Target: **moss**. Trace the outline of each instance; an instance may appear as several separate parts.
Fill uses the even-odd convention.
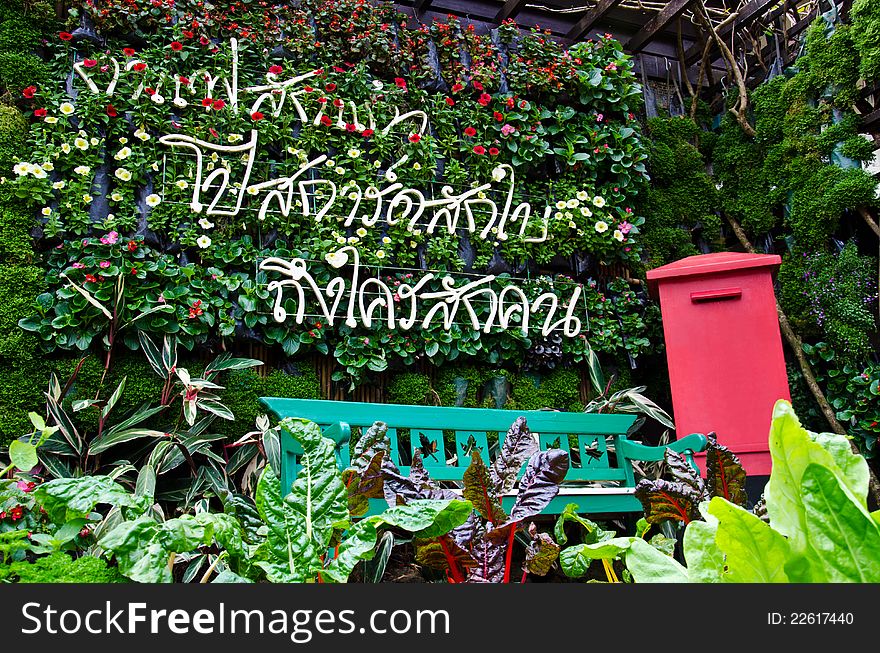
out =
[[[40,41],[40,32],[33,27],[29,20],[18,17],[6,19],[0,26],[0,51],[21,52],[31,52],[37,47]]]
[[[859,56],[859,72],[861,76],[870,82],[880,79],[880,0],[855,0],[850,11],[851,26],[851,36],[854,48]]]
[[[425,374],[411,373],[402,373],[394,376],[387,386],[387,399],[389,403],[415,405],[429,405],[435,403],[432,401],[433,395],[430,379]]]
[[[0,52],[0,86],[16,96],[26,87],[32,85],[39,85],[49,77],[49,67],[36,56],[19,52]]]
[[[0,260],[5,266],[27,264],[31,263],[35,257],[32,245],[32,240],[29,234],[30,229],[35,223],[34,217],[28,213],[5,207],[0,209]]]
[[[548,408],[566,411],[581,411],[584,407],[580,399],[580,376],[576,371],[563,369],[554,371],[544,376],[518,375],[513,378],[511,393],[512,403],[511,408],[522,410],[537,410]]]
[[[34,298],[45,289],[44,270],[34,266],[0,266],[0,361],[23,361],[32,359],[36,344],[36,339],[18,326],[19,319],[31,312]]]
[[[18,162],[19,154],[24,146],[28,130],[28,124],[24,117],[15,107],[0,104],[0,167],[4,174],[8,174],[9,170]]]
[[[65,552],[56,552],[44,557],[37,558],[34,562],[21,561],[12,563],[9,569],[10,575],[16,578],[17,582],[26,583],[121,583],[128,582],[115,567],[109,567],[105,561],[93,556],[84,556],[74,559]]]
[[[483,373],[478,368],[467,366],[445,367],[437,377],[434,388],[438,394],[442,406],[478,407],[478,398],[484,378]]]

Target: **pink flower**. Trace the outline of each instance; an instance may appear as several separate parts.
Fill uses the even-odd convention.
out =
[[[86,267],[85,265],[80,262],[74,262],[72,265],[72,267],[78,269],[82,269]]]
[[[623,221],[619,226],[619,230],[625,235],[629,233],[632,228],[633,225],[632,225],[626,221]]]
[[[604,115],[600,113],[598,115],[597,113],[596,120],[598,122],[602,122],[604,118]]]
[[[119,234],[115,231],[111,231],[99,240],[104,244],[116,244],[118,241]]]
[[[516,131],[516,128],[509,124],[505,124],[501,129],[501,132],[503,136],[508,136]]]
[[[109,267],[111,265],[109,261],[102,261],[99,265],[100,268],[105,269]]]

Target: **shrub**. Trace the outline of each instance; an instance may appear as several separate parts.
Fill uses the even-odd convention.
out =
[[[49,77],[49,70],[46,64],[34,55],[18,52],[0,52],[0,87],[17,96],[21,90],[31,85],[38,85]]]
[[[40,41],[40,33],[32,27],[29,21],[19,18],[12,18],[7,20],[0,25],[0,51],[21,52],[31,52],[36,48]]]
[[[0,168],[5,176],[15,164],[24,145],[28,130],[28,124],[24,117],[15,107],[0,104]]]
[[[87,555],[74,559],[65,552],[56,552],[47,556],[38,558],[34,562],[22,561],[12,563],[4,573],[4,579],[16,581],[22,583],[119,583],[128,582],[115,567],[109,567],[105,561],[99,558]]]
[[[402,373],[393,377],[387,388],[387,398],[389,403],[415,405],[428,405],[433,404],[433,393],[430,380],[426,375],[415,373]]]

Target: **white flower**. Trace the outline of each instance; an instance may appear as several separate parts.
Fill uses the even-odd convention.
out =
[[[576,228],[576,223],[573,221],[569,221],[568,226],[568,227],[573,229]]]
[[[123,136],[118,139],[118,142],[123,145],[126,145],[128,141],[128,139],[127,138]]]
[[[348,199],[352,201],[356,201],[358,197],[358,193],[354,191],[353,191],[348,194]]]
[[[31,173],[35,178],[42,179],[46,178],[48,176],[46,172],[42,167],[34,165],[31,169]]]
[[[385,254],[384,250],[380,250],[382,249],[378,250],[377,249],[376,256],[379,259],[384,259],[386,254]]]
[[[184,108],[188,106],[188,102],[184,99],[183,98],[178,96],[174,98],[173,103],[176,107]]]
[[[351,244],[355,244],[355,243],[359,242],[359,238],[354,236],[348,238],[347,242]]]
[[[419,244],[415,241],[410,241],[410,244],[411,248],[416,248],[418,245]]]
[[[208,248],[212,244],[211,238],[206,235],[203,235],[198,238],[196,242],[200,249],[204,249]]]
[[[241,134],[235,133],[231,133],[233,134],[229,134],[227,138],[230,143],[235,143],[239,142],[243,140],[243,136]]]
[[[134,134],[139,140],[144,141],[150,140],[151,137],[149,133],[144,130],[143,128],[139,128]]]
[[[74,141],[74,145],[79,149],[84,151],[88,149],[89,145],[87,140],[78,136]]]
[[[501,166],[496,166],[492,171],[491,176],[495,182],[499,182],[503,180],[506,176],[506,170]]]
[[[55,124],[58,122],[58,118],[54,116],[48,116],[44,118],[44,122],[48,124]]]
[[[123,200],[123,196],[118,192],[113,192],[110,197],[113,202],[120,202]]]
[[[177,181],[176,180],[175,184],[179,189],[184,190],[188,188],[188,182],[185,180],[181,179]]]
[[[372,83],[373,88],[380,91],[384,88],[384,84],[379,80],[373,80]]]
[[[576,198],[581,201],[585,201],[588,200],[589,196],[587,192],[585,191],[580,191],[576,194]]]
[[[350,148],[347,153],[350,158],[359,158],[361,153],[358,149],[354,148]]]
[[[613,233],[613,238],[620,242],[623,242],[625,238],[624,234],[619,230],[615,230]]]
[[[356,234],[361,238],[365,238],[367,234],[367,230],[362,227],[356,230]]]
[[[346,254],[339,252],[331,252],[326,255],[325,259],[331,267],[338,268],[342,267],[346,263],[348,258]]]
[[[386,236],[382,238],[382,243],[388,245],[386,244],[390,244],[392,242],[390,238],[391,237]]]
[[[115,219],[115,214],[111,213],[108,213],[107,217],[107,221],[110,222],[114,221]]]
[[[117,160],[123,160],[127,158],[131,155],[131,149],[127,147],[124,147],[118,151],[113,157]]]
[[[562,200],[558,200],[555,205],[558,210],[562,210],[566,208],[566,202]]]
[[[75,109],[74,105],[69,102],[63,102],[59,107],[60,112],[65,115],[70,115],[74,113]]]
[[[607,231],[609,227],[606,222],[600,220],[596,222],[594,228],[597,233],[603,233]]]
[[[579,200],[574,198],[568,200],[566,204],[568,208],[576,208],[579,204]]]
[[[334,160],[330,159],[329,159],[325,162],[325,166],[328,167],[334,167],[336,164]]]
[[[415,229],[411,232],[416,236],[421,235],[422,231],[421,229]]]
[[[199,225],[204,229],[209,229],[214,228],[215,224],[211,222],[206,218],[201,218],[198,222]]]
[[[30,169],[30,164],[25,162],[20,162],[14,166],[13,170],[17,176],[23,176],[27,175]]]
[[[339,244],[344,244],[347,242],[345,237],[341,236],[340,236],[336,238],[336,242]]]
[[[71,152],[71,148],[69,144],[64,142],[61,146],[61,150],[66,154],[68,154]]]
[[[98,138],[95,137],[91,137],[90,140],[90,144],[93,146],[97,146],[99,143],[100,142]]]
[[[42,169],[46,171],[50,171],[54,170],[54,166],[55,165],[50,162],[46,162],[41,165]]]
[[[89,174],[90,172],[90,166],[80,165],[74,169],[74,172],[79,175],[84,176]]]
[[[44,207],[41,211],[42,215],[45,216],[50,216],[52,213],[52,209],[49,207]]]
[[[412,167],[413,169],[417,171],[421,169],[422,166],[421,165],[419,162],[415,162]]]
[[[345,169],[340,166],[336,166],[338,167],[335,167],[334,171],[336,174],[341,176],[345,173]]]
[[[571,219],[573,218],[573,214],[569,211],[565,211],[564,214],[564,218],[567,219]]]
[[[584,206],[580,208],[580,212],[583,216],[588,217],[592,216],[592,212],[588,207]]]
[[[375,160],[373,166],[378,169],[382,165],[380,160]]]
[[[159,170],[159,166],[158,162],[153,162],[150,167],[153,171],[158,172]]]
[[[247,193],[251,195],[257,195],[259,192],[258,188],[254,186],[248,186],[246,190]]]
[[[62,180],[60,180],[53,183],[53,189],[60,190],[58,189],[63,189],[66,185],[66,181]]]
[[[131,180],[132,176],[131,172],[124,168],[117,168],[114,173],[115,176],[122,181],[126,182]]]
[[[84,194],[82,197],[83,202],[87,204],[91,203],[93,199],[93,197],[92,196],[88,194]]]
[[[594,205],[595,206],[600,208],[604,207],[606,203],[604,198],[598,195],[594,197],[592,201]]]
[[[562,212],[556,211],[558,212],[555,212],[553,217],[557,220],[561,220],[563,219],[563,215]]]
[[[161,202],[161,197],[156,194],[149,194],[145,199],[146,204],[151,207],[158,206]]]

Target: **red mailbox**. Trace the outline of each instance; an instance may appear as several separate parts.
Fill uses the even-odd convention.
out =
[[[768,448],[768,437],[773,405],[779,398],[790,399],[772,279],[781,262],[778,255],[715,253],[689,257],[649,271],[647,275],[650,291],[660,299],[674,412],[678,435],[716,431],[719,441],[739,455],[749,475],[769,475],[771,463]]]

